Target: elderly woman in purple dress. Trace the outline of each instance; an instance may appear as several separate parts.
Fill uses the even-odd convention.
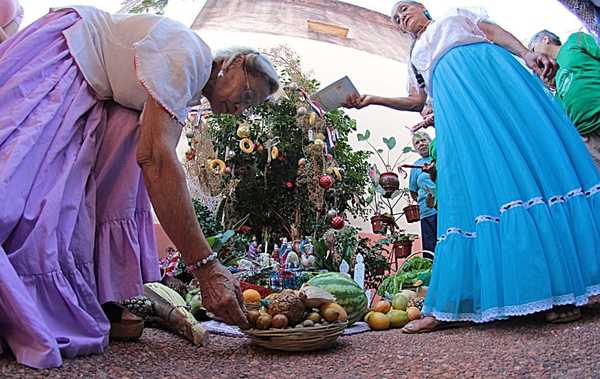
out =
[[[263,101],[278,89],[278,76],[266,57],[250,49],[229,50],[213,57],[208,46],[192,30],[168,18],[152,15],[112,15],[87,6],[55,10],[0,45],[0,197],[3,203],[0,214],[0,344],[4,343],[21,363],[36,368],[60,367],[63,357],[102,352],[107,348],[110,323],[101,306],[142,294],[143,283],[160,279],[151,212],[152,204],[163,227],[200,283],[204,306],[228,323],[246,325],[239,283],[215,258],[196,220],[176,149],[188,108],[207,98],[214,112],[237,114]]]

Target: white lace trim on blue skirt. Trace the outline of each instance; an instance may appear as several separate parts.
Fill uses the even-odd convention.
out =
[[[536,205],[543,205],[548,204],[550,207],[556,204],[565,202],[568,200],[578,196],[583,196],[590,197],[600,192],[600,183],[584,192],[581,187],[570,191],[565,196],[559,195],[550,197],[547,202],[540,196],[532,198],[527,201],[519,200],[512,201],[501,206],[499,210],[501,214],[511,209],[519,207],[523,207],[527,209]],[[445,240],[452,234],[456,234],[466,238],[477,238],[477,232],[468,232],[456,227],[450,227],[438,239],[438,243]],[[489,215],[480,215],[475,218],[475,223],[478,224],[485,222],[499,223],[501,218]]]
[[[438,321],[470,321],[478,323],[483,323],[503,319],[514,316],[522,316],[544,311],[548,310],[556,306],[571,304],[578,306],[584,305],[588,303],[590,297],[600,294],[600,284],[586,288],[586,295],[576,296],[572,294],[557,296],[525,304],[510,306],[498,307],[487,309],[479,313],[448,313],[431,310],[426,304],[423,308],[423,316],[434,316]]]

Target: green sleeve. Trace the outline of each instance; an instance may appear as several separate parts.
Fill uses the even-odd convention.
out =
[[[600,48],[593,37],[586,33],[580,32],[575,34],[570,38],[574,38],[576,40],[572,42],[574,42],[584,50],[588,54],[596,59],[600,60]]]

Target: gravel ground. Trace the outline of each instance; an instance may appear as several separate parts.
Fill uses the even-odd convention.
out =
[[[32,370],[16,364],[13,359],[5,356],[0,358],[0,378],[10,377],[127,378],[154,378],[177,377],[212,378],[338,378],[459,377],[463,378],[478,377],[494,378],[501,377],[558,377],[581,378],[600,377],[600,305],[596,304],[583,309],[583,320],[571,324],[549,325],[533,317],[523,318],[420,335],[406,335],[397,330],[374,332],[340,338],[336,347],[328,351],[298,354],[274,352],[251,346],[245,339],[223,337],[211,335],[210,347],[197,349],[182,339],[159,330],[147,329],[138,343],[112,343],[105,354],[66,360],[62,368],[49,370]]]

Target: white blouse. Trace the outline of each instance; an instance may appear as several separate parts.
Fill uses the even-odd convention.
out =
[[[432,76],[435,66],[441,57],[448,51],[454,47],[464,45],[481,42],[489,42],[485,35],[480,29],[478,25],[479,22],[487,19],[487,15],[480,15],[465,9],[458,8],[454,8],[441,19],[433,22],[423,33],[416,42],[413,49],[411,57],[411,61],[421,75],[424,77],[427,95],[432,96]],[[415,76],[409,66],[409,87],[419,88]]]
[[[149,95],[158,102],[181,124],[185,122],[188,108],[200,103],[202,97],[201,92],[209,78],[213,59],[210,49],[193,31],[182,24],[165,17],[153,15],[131,15],[119,14],[113,15],[92,7],[78,6],[68,8],[75,10],[82,19],[64,32],[69,49],[87,81],[101,100],[111,99],[124,106],[141,111]]]

